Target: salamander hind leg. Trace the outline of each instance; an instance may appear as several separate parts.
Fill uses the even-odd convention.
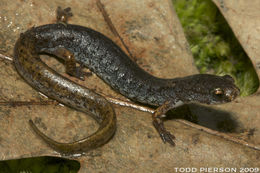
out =
[[[56,11],[56,17],[57,23],[60,23],[67,24],[69,18],[73,16],[72,11],[71,13],[71,9],[70,7],[63,9],[60,7],[58,7]]]
[[[152,119],[153,117],[153,124],[160,136],[164,143],[168,142],[170,144],[173,146],[175,146],[174,140],[175,138],[175,136],[170,133],[170,132],[165,129],[162,119],[165,115],[166,112],[172,108],[176,107],[175,106],[175,104],[169,101],[166,101],[164,104],[157,108],[153,114]]]
[[[64,60],[65,64],[66,73],[69,74],[69,75],[84,81],[85,80],[85,76],[89,76],[93,73],[89,72],[84,72],[83,69],[84,67],[81,63],[78,67],[77,64],[75,57],[73,53],[67,49],[62,47],[61,47],[54,50],[47,50],[44,52],[51,54],[52,54],[63,60]]]

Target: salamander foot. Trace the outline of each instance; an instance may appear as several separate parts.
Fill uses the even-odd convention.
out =
[[[175,139],[175,136],[170,133],[170,132],[166,130],[162,121],[157,119],[158,120],[153,120],[153,124],[154,126],[158,132],[160,136],[164,143],[166,143],[167,142],[173,146],[175,146],[175,144],[173,140]]]
[[[63,9],[60,7],[58,7],[56,13],[57,13],[56,16],[57,23],[60,23],[67,24],[69,18],[73,16],[72,11],[71,13],[71,9],[70,7]]]

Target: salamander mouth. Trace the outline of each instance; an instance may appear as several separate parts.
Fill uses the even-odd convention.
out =
[[[228,101],[233,101],[240,93],[240,89],[237,87],[233,87],[235,88],[230,89],[225,92],[225,97],[226,97]]]

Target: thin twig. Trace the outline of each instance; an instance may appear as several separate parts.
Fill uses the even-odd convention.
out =
[[[131,58],[134,59],[134,57],[131,52],[128,48],[127,46],[124,42],[122,38],[117,31],[110,18],[104,7],[104,5],[102,4],[100,0],[97,0],[96,3],[103,16],[105,21],[114,35],[119,38],[119,39],[126,50]]]
[[[0,104],[0,106],[14,106],[12,107],[21,106],[37,105],[58,105],[59,103],[55,101],[1,101]]]
[[[0,58],[5,59],[11,61],[13,61],[13,59],[8,56],[4,55],[0,53]]]

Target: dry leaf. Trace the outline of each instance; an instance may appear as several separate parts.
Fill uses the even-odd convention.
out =
[[[259,126],[260,122],[260,97],[259,90],[255,95],[239,99],[233,103],[216,106],[189,105],[190,111],[208,120],[204,122],[200,120],[204,127],[190,123],[184,120],[170,120],[166,122],[166,126],[176,137],[176,148],[162,142],[151,123],[151,114],[134,109],[115,105],[116,112],[118,119],[118,129],[112,140],[102,147],[92,151],[81,157],[75,158],[81,162],[81,172],[130,172],[173,172],[178,167],[259,167],[260,149]],[[2,79],[0,83],[1,102],[0,109],[0,159],[2,160],[45,155],[60,156],[35,135],[29,126],[28,121],[31,118],[38,121],[39,128],[47,134],[60,141],[70,141],[78,139],[91,133],[97,126],[90,117],[78,112],[62,106],[42,96],[23,81],[21,77],[17,74],[11,61],[14,44],[19,35],[30,27],[55,22],[55,11],[58,6],[65,7],[70,6],[75,16],[68,22],[92,28],[106,35],[123,48],[123,45],[120,40],[109,28],[96,4],[95,0],[67,2],[59,1],[19,1],[1,0],[0,5],[0,46],[0,75]],[[183,76],[198,73],[196,69],[180,24],[170,1],[157,1],[153,0],[139,1],[131,1],[110,0],[101,1],[115,28],[133,56],[132,58],[144,69],[156,76],[170,78]],[[245,4],[241,1],[223,5],[222,1],[216,1],[235,33],[256,67],[259,66],[259,42],[260,22],[256,20],[248,20],[253,17],[260,18],[259,1],[251,0],[251,5]],[[245,130],[255,129],[254,133],[249,137],[249,133],[241,134],[228,134],[219,133],[205,127],[214,128],[216,117],[222,118],[226,116],[228,120],[238,122],[238,127]],[[81,84],[93,89],[97,92],[102,93],[125,100],[125,98],[112,90],[100,79],[93,75],[83,82],[75,80]],[[62,66],[51,58],[46,58],[47,63],[58,71],[62,72]],[[244,25],[235,25],[242,22]],[[249,28],[243,30],[244,26]],[[246,146],[247,142],[252,143]]]

